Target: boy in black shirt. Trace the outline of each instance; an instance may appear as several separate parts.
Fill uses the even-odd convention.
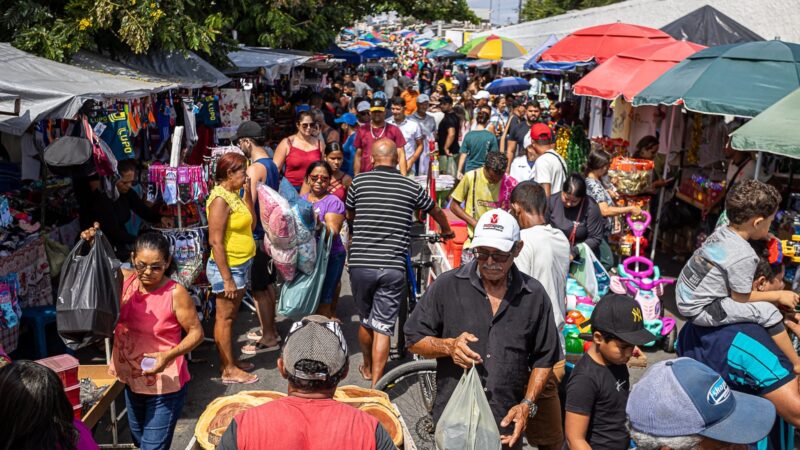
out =
[[[643,345],[654,340],[655,336],[645,329],[641,308],[635,300],[627,296],[613,294],[602,298],[596,306],[589,321],[591,326],[593,345],[576,365],[570,377],[567,388],[566,405],[565,434],[571,450],[603,449],[622,450],[629,448],[629,437],[626,427],[626,405],[630,388],[627,364],[636,345]]]

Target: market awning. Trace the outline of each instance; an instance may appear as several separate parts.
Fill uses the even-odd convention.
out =
[[[633,106],[663,104],[668,105],[683,104],[688,110],[708,114],[730,115],[742,117],[754,117],[779,100],[800,87],[800,45],[775,40],[711,47],[694,54],[676,65],[635,96]]]
[[[541,61],[562,62],[588,62],[593,60],[599,64],[622,51],[629,50],[644,45],[674,40],[671,36],[659,30],[643,26],[621,23],[613,23],[585,28],[574,32],[564,38],[543,53],[541,57]]]
[[[332,58],[342,60],[349,64],[360,64],[360,56],[352,51],[345,50],[341,48],[335,44],[331,44],[324,52],[332,57]]]
[[[381,47],[374,47],[370,48],[364,47],[357,47],[349,49],[349,50],[359,54],[362,59],[362,61],[368,59],[393,58],[397,56],[395,53],[388,49]]]
[[[178,84],[173,80],[171,80],[136,70],[127,66],[122,63],[92,52],[81,50],[73,56],[70,65],[76,66],[91,71],[104,73],[110,75],[119,75],[137,80],[159,84],[164,86],[163,90],[177,88]]]
[[[108,75],[53,61],[18,50],[8,43],[0,43],[0,91],[21,98],[21,111],[19,116],[0,116],[0,131],[19,136],[34,122],[46,118],[73,118],[87,100],[136,98],[164,89],[165,85],[136,80],[116,75]]]
[[[576,70],[576,68],[595,64],[592,62],[559,62],[541,61],[542,54],[558,42],[556,35],[551,35],[533,52],[533,56],[528,59],[522,66],[523,70],[528,70],[552,73],[557,73]]]
[[[269,79],[273,79],[282,74],[288,74],[293,67],[301,65],[311,58],[307,56],[291,54],[268,49],[253,47],[240,47],[238,50],[228,53],[228,57],[235,67],[227,71],[228,74],[240,74],[258,71],[262,66],[267,70]]]
[[[800,88],[773,105],[735,131],[731,135],[731,145],[734,149],[742,151],[760,151],[800,159],[800,99]]]
[[[494,60],[476,59],[462,59],[460,60],[455,60],[453,63],[454,65],[465,66],[469,68],[479,68],[488,67],[498,62]]]
[[[122,63],[135,70],[152,76],[159,77],[175,81],[181,87],[191,88],[212,87],[219,87],[232,81],[216,68],[193,52],[189,51],[185,53],[180,51],[167,52],[163,51],[152,51],[145,55],[138,55],[130,54],[116,58]]]
[[[678,40],[685,40],[708,46],[714,46],[765,40],[761,36],[709,5],[704,5],[696,10],[664,26],[660,29]]]
[[[633,97],[673,66],[687,57],[705,48],[704,46],[684,41],[674,41],[647,45],[617,54],[595,68],[573,86],[573,92],[578,95],[597,97],[607,100],[612,100],[621,95],[628,101],[632,101]]]

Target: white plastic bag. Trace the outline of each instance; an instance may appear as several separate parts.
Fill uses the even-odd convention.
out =
[[[446,406],[436,426],[435,435],[436,450],[501,450],[500,434],[486,397],[479,377],[474,366],[464,373]]]
[[[595,303],[602,297],[608,293],[611,284],[610,277],[608,273],[588,245],[580,242],[577,246],[580,252],[580,260],[572,262],[570,266],[570,275],[584,288]]]

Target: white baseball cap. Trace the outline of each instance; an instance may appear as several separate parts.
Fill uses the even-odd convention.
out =
[[[483,247],[490,247],[505,252],[509,252],[517,241],[520,241],[520,227],[515,218],[507,212],[501,209],[493,209],[483,214],[479,219],[474,231],[474,235],[471,245],[472,248]]]
[[[485,99],[489,99],[490,98],[490,94],[489,92],[485,90],[481,90],[475,94],[473,98],[477,100]]]
[[[365,111],[369,111],[371,107],[370,103],[367,101],[362,101],[358,103],[356,108],[358,113],[360,113]]]

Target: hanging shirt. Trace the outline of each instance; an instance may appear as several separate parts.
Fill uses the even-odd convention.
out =
[[[201,120],[204,125],[211,127],[216,127],[221,125],[221,119],[218,99],[214,96],[205,96],[198,99],[197,103],[200,108],[198,115],[198,120]]]
[[[95,127],[95,131],[99,136],[111,149],[117,161],[135,158],[134,150],[131,143],[128,122],[128,118],[125,112],[107,114],[107,116],[99,117],[93,126]],[[103,123],[98,127],[97,123]],[[103,130],[98,133],[99,128]]]

